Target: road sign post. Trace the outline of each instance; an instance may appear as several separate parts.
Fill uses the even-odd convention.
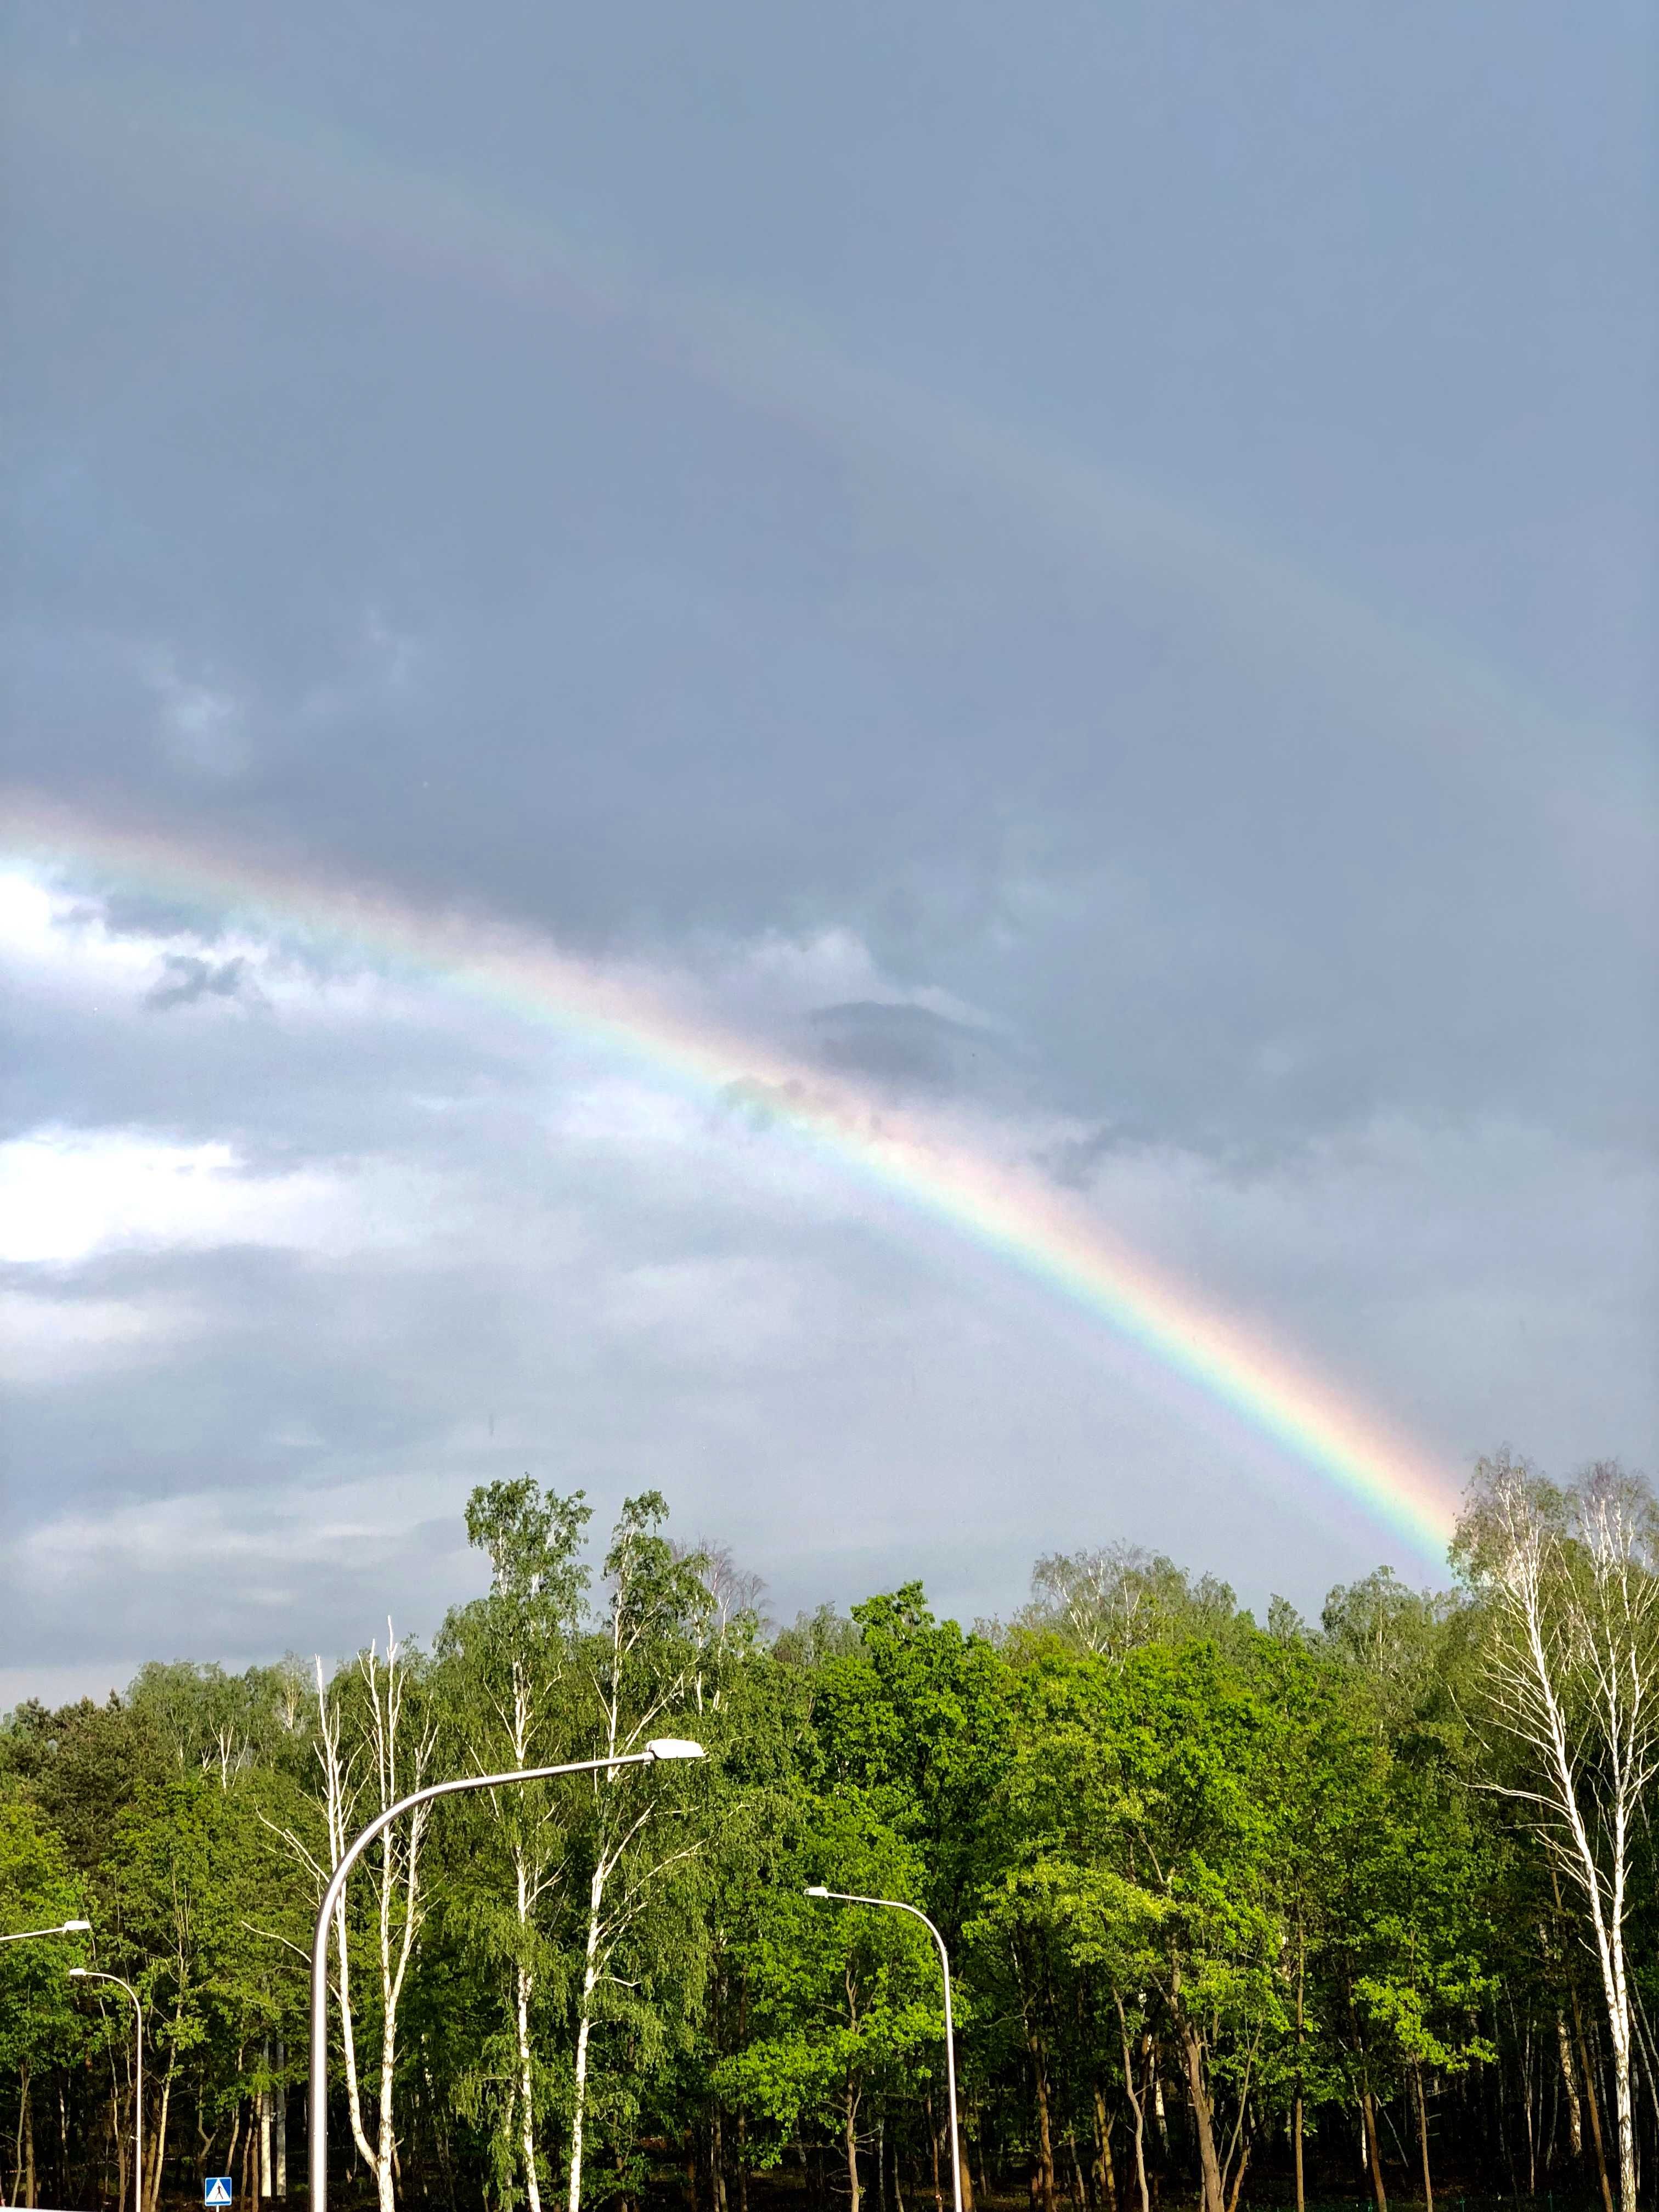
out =
[[[204,2203],[205,2208],[230,2208],[233,2203],[234,2187],[232,2176],[204,2177]]]

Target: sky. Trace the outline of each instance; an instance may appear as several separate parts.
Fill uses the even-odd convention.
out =
[[[1011,1613],[1039,1553],[1122,1540],[1302,1607],[1384,1560],[1419,1585],[1448,1580],[1443,1540],[1475,1457],[1505,1443],[1560,1474],[1607,1455],[1652,1469],[1659,1397],[1656,374],[1654,33],[1639,6],[1151,4],[542,7],[9,0],[2,31],[5,833],[0,842],[1,1702],[107,1691],[150,1656],[252,1661],[431,1630],[483,1581],[460,1521],[472,1485],[526,1472],[595,1506],[659,1487],[680,1537],[728,1544],[780,1620],[914,1578],[964,1621]],[[1164,1334],[1055,1271],[1056,1236],[1164,1299]],[[1325,1449],[1335,1409],[1383,1475],[1368,1493]],[[1255,1400],[1182,1348],[1224,1338]],[[1322,1407],[1311,1439],[1261,1408]],[[988,1190],[1023,1227],[988,1234]]]

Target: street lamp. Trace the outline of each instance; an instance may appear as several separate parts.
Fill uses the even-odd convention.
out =
[[[649,1741],[642,1752],[489,1775],[457,1778],[427,1786],[400,1800],[370,1822],[347,1847],[333,1871],[319,1910],[312,1954],[308,2135],[309,2212],[327,2212],[327,1955],[331,1921],[351,1869],[366,1847],[397,1817],[440,1796],[634,1765],[703,1759],[704,1747],[690,1740],[665,1737]]]
[[[90,1932],[92,1923],[84,1919],[75,1919],[51,1928],[0,1935],[0,1943],[7,1943],[18,1941]]]
[[[119,1977],[76,1966],[69,1970],[70,1978],[111,1982],[122,1988],[135,2003],[136,2021],[134,2095],[134,2212],[143,2212],[143,2022],[141,2002],[135,1989]],[[80,1929],[88,1923],[70,1923]]]
[[[938,1950],[943,1974],[948,2110],[952,2154],[951,2164],[954,2212],[962,2212],[961,2162],[962,2154],[958,2127],[950,1964],[945,1941],[932,1920],[917,1907],[904,1901],[832,1891],[823,1885],[806,1886],[804,1893],[810,1898],[879,1906],[907,1912],[921,1921],[928,1930]]]

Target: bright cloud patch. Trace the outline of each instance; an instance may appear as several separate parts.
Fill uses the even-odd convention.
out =
[[[429,1188],[409,1170],[376,1164],[355,1176],[307,1169],[281,1175],[250,1173],[225,1141],[179,1145],[137,1133],[45,1131],[0,1145],[0,1260],[15,1263],[76,1262],[123,1247],[194,1250],[238,1243],[331,1255],[420,1237],[432,1225]]]

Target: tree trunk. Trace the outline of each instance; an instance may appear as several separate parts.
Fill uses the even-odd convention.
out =
[[[129,2185],[131,2178],[129,2163],[128,2136],[120,2122],[118,2087],[112,2082],[110,2108],[112,2133],[115,2144],[118,2171],[117,2208],[119,2212],[127,2205]]]
[[[149,2130],[145,2131],[149,2176],[148,2188],[143,2192],[149,2212],[156,2212],[166,2154],[172,2092],[176,2069],[176,2055],[171,2058],[163,2081],[159,2116],[154,2130],[153,2149],[150,2144]],[[175,2013],[175,2027],[179,2017]]]
[[[1559,2008],[1556,2014],[1556,2030],[1559,2062],[1567,2108],[1571,2151],[1575,2161],[1581,2160],[1583,2153],[1582,2107],[1573,2062],[1571,2040],[1564,2015]]]
[[[709,2130],[709,2154],[710,2198],[713,2212],[727,2212],[727,2197],[723,2153],[723,2135],[720,2109],[717,2104],[711,2111]]]
[[[33,2208],[36,2201],[35,2153],[33,2115],[32,2076],[26,2066],[21,2071],[21,2109],[20,2125],[22,2142],[22,2202],[25,2207]]]
[[[1031,2059],[1038,2130],[1038,2154],[1037,2181],[1042,2212],[1056,2212],[1054,2155],[1049,2094],[1041,2037],[1028,2011],[1027,2021],[1028,2047]]]
[[[9,2202],[15,2199],[21,2184],[23,2112],[27,2101],[28,2064],[25,2061],[20,2067],[20,2102],[17,2130],[15,2136],[13,2176],[9,2190],[4,2192]],[[3,2188],[3,2181],[0,2179],[0,2188]]]
[[[1621,2212],[1638,2212],[1634,2100],[1632,2096],[1630,2008],[1625,1984],[1625,1965],[1621,1946],[1615,1960],[1617,2001],[1609,2004],[1611,2033],[1613,2045],[1614,2083],[1620,2145]]]
[[[1613,2212],[1612,2191],[1601,2118],[1600,2100],[1595,2071],[1590,2060],[1577,1989],[1571,1995],[1583,2083],[1584,2095],[1590,2124],[1604,2212]]]
[[[1213,2116],[1204,2077],[1202,2043],[1190,2021],[1178,2012],[1177,2027],[1187,2068],[1188,2090],[1198,2139],[1204,2212],[1228,2212],[1224,2196],[1222,2177],[1214,2136]]]
[[[1296,1996],[1295,2034],[1296,2069],[1292,2097],[1291,2124],[1294,2169],[1295,2212],[1305,2212],[1305,2190],[1304,2143],[1304,2121],[1303,2060],[1305,2020],[1304,2004],[1305,1961],[1305,1942],[1303,1931],[1299,1923]]]
[[[286,2118],[285,2044],[279,2038],[276,2045],[277,2078],[273,2088],[274,2114],[273,2145],[274,2160],[274,2189],[276,2197],[286,2199],[288,2193]]]
[[[262,2067],[264,2076],[258,2095],[260,2142],[259,2151],[259,2192],[262,2198],[270,2199],[273,2194],[272,2150],[273,2146],[274,2098],[270,2082],[270,2046],[268,2038],[262,2045]]]
[[[1423,2087],[1421,2065],[1418,2063],[1413,2066],[1413,2081],[1419,2139],[1425,2212],[1433,2212],[1433,2198],[1425,2100]]]
[[[1237,2168],[1228,2191],[1227,2198],[1227,2212],[1237,2212],[1251,2153],[1251,2140],[1247,2132],[1242,2144]]]
[[[395,2151],[395,2117],[392,2100],[395,2078],[395,2010],[389,2007],[384,2018],[380,2082],[378,2154],[374,2166],[379,2212],[396,2212],[394,2161]]]
[[[1066,2142],[1071,2160],[1071,2192],[1076,2212],[1088,2212],[1087,2191],[1074,2130],[1067,2129]]]
[[[1096,2175],[1097,2199],[1102,2212],[1115,2212],[1117,2205],[1117,2187],[1110,2144],[1110,2120],[1103,2088],[1097,2080],[1092,2086],[1097,2139]]]
[[[845,2153],[849,2187],[850,2212],[860,2212],[861,2197],[858,2162],[856,2123],[858,2096],[850,2074],[845,2086],[843,2106]]]
[[[1388,2203],[1382,2166],[1376,2105],[1371,2090],[1367,2084],[1361,2091],[1362,2131],[1368,2174],[1376,2212],[1388,2212]]]
[[[515,2025],[517,2036],[521,2114],[521,2152],[524,2162],[528,2212],[542,2212],[535,2147],[532,2061],[529,2030],[529,2008],[533,1981],[528,1968],[520,1962],[516,1972]],[[521,1932],[527,1917],[525,1897],[526,1880],[523,1862],[520,1856],[518,1869]]]
[[[603,1887],[597,1872],[589,1921],[587,1949],[574,2059],[569,2179],[568,2202],[568,2212],[580,2212],[584,2136],[585,2100],[592,2017],[592,1999],[598,1978],[597,1953],[599,1928],[599,1912]]]
[[[1121,1996],[1115,1990],[1114,2000],[1120,2023],[1121,2046],[1126,2092],[1132,2113],[1136,2174],[1140,2212],[1152,2212],[1145,2157],[1145,2119],[1143,2101],[1134,2085],[1133,2063],[1126,2017]]]

